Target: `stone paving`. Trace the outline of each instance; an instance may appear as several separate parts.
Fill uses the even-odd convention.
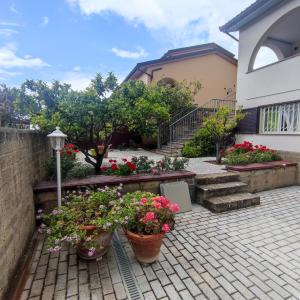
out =
[[[261,200],[260,206],[219,214],[213,214],[201,206],[193,205],[193,211],[178,216],[176,229],[165,238],[160,261],[149,266],[143,266],[135,261],[130,247],[123,236],[121,239],[141,291],[147,300],[158,299],[199,299],[280,299],[300,299],[300,187],[296,186],[259,193]],[[21,299],[81,299],[127,299],[125,287],[112,248],[103,260],[96,262],[87,262],[77,259],[73,249],[56,254],[48,254],[41,235],[30,269],[30,273]]]
[[[189,164],[188,162],[187,170],[194,172],[197,174],[206,174],[226,172],[227,171],[223,170],[224,166],[222,165],[217,165],[205,162],[215,160],[215,157],[200,157],[198,158],[193,158],[189,159]],[[162,159],[163,157],[162,155],[149,151],[141,149],[136,150],[114,150],[109,152],[109,158],[103,160],[104,164],[108,164],[108,159],[115,159],[121,161],[122,158],[130,159],[134,156],[147,156],[151,159],[157,161]],[[78,158],[80,161],[85,163],[83,154],[79,152]]]

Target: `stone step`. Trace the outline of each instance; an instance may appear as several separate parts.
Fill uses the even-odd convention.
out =
[[[237,181],[239,180],[239,174],[237,173],[225,172],[227,173],[217,173],[209,174],[197,175],[195,179],[197,184],[202,185],[215,184],[220,183],[224,183],[228,182]]]
[[[206,200],[213,197],[224,196],[236,193],[245,192],[247,188],[248,185],[244,183],[238,181],[234,181],[232,182],[218,183],[214,184],[200,185],[196,185],[196,200],[197,202],[203,204],[205,199]]]
[[[204,206],[210,210],[211,211],[217,213],[225,212],[226,211],[244,208],[260,204],[260,197],[254,194],[248,193],[239,193],[235,194],[224,196],[215,197],[204,200]]]
[[[173,156],[171,157],[179,156],[179,155],[178,151],[172,151],[172,152],[167,150],[157,149],[156,148],[155,153],[158,154],[165,156]]]

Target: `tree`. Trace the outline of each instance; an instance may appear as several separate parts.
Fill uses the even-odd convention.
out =
[[[51,85],[40,80],[36,81],[28,80],[21,85],[15,104],[21,114],[28,116],[32,125],[46,133],[51,132],[58,125],[68,136],[68,142],[75,144],[85,156],[85,161],[94,166],[96,174],[100,172],[104,155],[110,143],[113,132],[125,127],[138,132],[142,135],[153,136],[157,133],[158,124],[170,118],[170,112],[178,110],[178,105],[185,107],[191,105],[193,91],[178,85],[172,90],[168,87],[152,85],[146,85],[140,81],[132,81],[117,85],[117,78],[110,72],[105,79],[99,74],[92,80],[90,86],[83,91],[73,91],[70,85],[54,81]]]
[[[105,79],[99,74],[93,79],[90,86],[84,91],[75,91],[71,89],[70,85],[60,83],[56,81],[52,84],[48,84],[42,81],[27,81],[21,86],[20,91],[21,96],[16,100],[16,104],[19,110],[30,116],[31,124],[43,131],[47,133],[55,129],[56,126],[60,126],[61,130],[68,135],[68,141],[75,144],[85,156],[85,161],[94,166],[96,173],[99,173],[105,152],[109,145],[112,133],[118,124],[113,113],[109,109],[109,97],[117,86],[117,78],[110,72]],[[101,144],[104,144],[104,150],[97,147]]]
[[[15,124],[20,124],[24,123],[29,120],[25,118],[19,114],[18,113],[15,109],[14,104],[15,99],[18,97],[19,93],[18,89],[14,87],[15,88],[10,88],[4,84],[0,84],[0,127],[3,126],[14,123]]]
[[[239,121],[244,118],[244,114],[240,112],[233,113],[233,111],[225,107],[221,107],[215,114],[207,118],[204,123],[204,127],[209,133],[213,142],[215,143],[216,149],[216,163],[220,164],[222,157],[222,151],[226,146],[226,141],[236,127]]]

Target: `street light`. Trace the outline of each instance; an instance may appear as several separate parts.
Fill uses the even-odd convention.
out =
[[[56,127],[56,130],[46,136],[51,139],[50,140],[51,147],[56,151],[57,171],[57,192],[58,202],[58,206],[61,206],[61,172],[60,155],[60,151],[63,149],[66,137],[68,136],[64,134],[64,133],[60,131],[59,127]]]

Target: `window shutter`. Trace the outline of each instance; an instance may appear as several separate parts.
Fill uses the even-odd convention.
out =
[[[259,112],[260,110],[257,106],[256,108],[246,109],[242,112],[246,114],[244,118],[239,123],[237,127],[237,133],[244,134],[255,134],[259,133]]]

